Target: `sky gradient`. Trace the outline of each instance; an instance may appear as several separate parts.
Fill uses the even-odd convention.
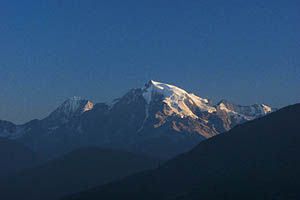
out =
[[[130,89],[141,87],[151,79],[176,85],[199,96],[212,99],[216,103],[223,98],[242,105],[262,103],[275,107],[282,107],[300,101],[300,1],[288,0],[269,1],[255,0],[251,1],[231,0],[226,1],[176,0],[163,1],[123,0],[115,1],[87,0],[11,1],[2,1],[0,9],[0,119],[21,123],[32,119],[45,117],[67,98],[73,96],[80,96],[95,102],[106,102],[121,96]]]

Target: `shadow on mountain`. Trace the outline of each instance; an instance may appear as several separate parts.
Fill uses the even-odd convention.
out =
[[[63,198],[64,200],[73,199],[84,200],[89,199],[103,199],[108,200],[112,199],[151,200],[156,199],[175,200],[212,199],[286,199],[300,199],[300,155],[300,129],[299,125],[300,115],[300,104],[296,104],[285,108],[261,118],[237,126],[228,132],[217,136],[202,142],[198,146],[188,153],[182,154],[170,160],[160,167],[154,170],[147,171],[125,178],[122,180]]]

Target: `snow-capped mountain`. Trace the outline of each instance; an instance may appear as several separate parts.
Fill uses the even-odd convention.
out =
[[[224,111],[230,114],[231,115],[239,117],[242,120],[252,120],[256,118],[261,117],[269,113],[275,111],[272,108],[263,104],[257,104],[250,106],[245,106],[235,105],[225,100],[221,100],[217,105],[216,108]]]
[[[209,100],[207,99],[201,98],[193,94],[189,94],[184,90],[178,87],[171,85],[158,82],[151,80],[146,86],[143,92],[143,95],[148,105],[152,101],[156,94],[161,94],[163,97],[163,102],[169,107],[168,114],[169,115],[175,114],[184,117],[199,118],[193,111],[190,107],[192,106],[197,107],[200,111],[207,112],[211,113],[216,111],[215,107],[209,104]]]
[[[69,122],[72,118],[80,116],[81,114],[85,112],[93,109],[94,105],[92,102],[82,98],[74,96],[68,99],[46,118],[44,120],[48,122],[53,122],[57,125],[58,124],[63,124]]]
[[[27,136],[33,133],[39,132],[39,134],[46,134],[54,130],[67,123],[71,120],[79,116],[85,112],[93,109],[94,104],[90,101],[83,99],[79,97],[71,97],[64,102],[54,111],[50,115],[45,118],[41,120],[33,120],[24,124],[20,125],[16,125],[10,122],[0,120],[0,137],[3,137],[11,139],[17,139],[23,136],[23,135]]]
[[[92,102],[76,97],[71,98],[67,100],[46,118],[42,120],[35,120],[20,126],[8,125],[1,129],[4,125],[0,125],[0,136],[17,139],[36,150],[48,154],[58,155],[67,151],[83,146],[99,146],[111,148],[117,148],[150,155],[163,158],[170,157],[188,150],[197,145],[200,141],[229,130],[236,125],[265,115],[275,110],[263,104],[257,104],[250,106],[242,106],[236,105],[225,100],[220,101],[218,104],[213,104],[210,100],[199,97],[180,88],[172,85],[158,82],[151,80],[141,88],[133,89],[117,100],[110,106],[104,103],[93,104]],[[18,135],[18,137],[10,137],[13,135]]]
[[[220,101],[218,104],[214,104],[208,99],[202,98],[192,93],[189,93],[179,87],[151,80],[151,81],[144,86],[141,90],[142,95],[146,102],[145,111],[145,117],[144,124],[146,124],[147,118],[155,116],[155,121],[159,121],[159,123],[153,125],[156,127],[170,123],[169,126],[172,126],[175,131],[181,131],[196,132],[205,138],[209,138],[222,132],[227,131],[236,125],[265,115],[273,111],[273,109],[263,104],[257,104],[249,106],[244,106],[236,105],[225,100]],[[138,95],[140,89],[136,89],[134,93]],[[160,108],[156,109],[154,107],[161,104]],[[151,109],[152,113],[148,113]]]
[[[245,106],[235,105],[225,100],[220,101],[217,105],[210,104],[210,100],[196,96],[195,94],[186,92],[186,91],[178,87],[171,85],[163,83],[158,82],[151,80],[146,86],[143,92],[143,96],[148,104],[152,101],[152,96],[159,94],[163,95],[163,102],[167,105],[169,109],[167,112],[168,116],[174,114],[183,117],[199,118],[195,112],[195,109],[198,109],[198,111],[203,112],[214,113],[219,109],[224,111],[231,115],[237,116],[245,120],[251,120],[260,117],[269,113],[273,111],[273,109],[263,104],[257,104],[250,106]]]
[[[82,113],[90,110],[93,109],[94,104],[91,102],[80,97],[78,97],[74,96],[65,101],[62,105],[57,108],[52,114],[57,113],[61,114],[63,113],[67,118],[71,118],[77,115],[83,114]]]

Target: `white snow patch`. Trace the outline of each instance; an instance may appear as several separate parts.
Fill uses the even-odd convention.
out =
[[[263,109],[265,115],[266,114],[272,112],[272,108],[266,105],[262,104],[261,105]]]
[[[247,120],[249,120],[247,116],[244,115],[233,110],[228,109],[223,103],[222,103],[218,105],[219,109],[224,111],[230,115],[236,117],[236,120],[237,118],[239,122],[240,121],[244,119]]]
[[[252,120],[258,117],[260,117],[265,115],[268,113],[273,111],[273,109],[263,104],[260,105],[258,104],[250,106],[238,106],[234,105],[232,109],[227,108],[223,103],[222,103],[218,105],[218,108],[225,111],[226,112],[231,115],[233,115],[241,117],[246,120]]]
[[[158,82],[151,80],[151,85],[147,88],[145,88],[145,93],[144,91],[143,95],[145,99],[148,104],[151,102],[153,93],[158,93],[163,95],[164,97],[163,102],[164,102],[169,106],[170,110],[169,115],[173,114],[177,114],[183,118],[188,116],[194,118],[198,118],[198,116],[193,113],[190,108],[186,105],[186,101],[188,101],[193,104],[197,106],[201,111],[214,112],[217,110],[212,106],[208,104],[208,100],[203,98],[201,98],[193,94],[190,94],[184,90],[178,87],[171,85],[163,83]]]
[[[78,112],[78,109],[83,109],[79,111],[82,113],[93,109],[94,105],[92,102],[85,100],[80,97],[77,97],[75,96],[70,98],[62,104],[59,108],[60,111],[68,115],[68,116],[72,116],[74,113]],[[81,105],[86,101],[88,102],[84,105]]]
[[[92,102],[88,101],[83,110],[83,112],[85,112],[93,109],[94,105]]]
[[[72,111],[73,112],[74,112],[79,108],[81,100],[82,100],[81,97],[77,97],[75,96],[71,98],[69,98],[69,99],[64,107],[67,109]]]

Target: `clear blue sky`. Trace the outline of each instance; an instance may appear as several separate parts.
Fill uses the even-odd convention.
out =
[[[210,98],[216,102],[223,98],[244,105],[258,103],[263,103],[276,107],[280,107],[300,101],[300,1],[296,0],[243,0],[205,0],[146,0],[121,0],[117,1],[111,0],[78,0],[18,1],[1,1],[0,12],[0,118],[19,123],[35,118],[42,118],[47,115],[67,98],[75,95],[90,99],[95,102],[109,101],[124,94],[131,88],[143,87],[144,83],[151,79],[177,85],[202,97]]]

